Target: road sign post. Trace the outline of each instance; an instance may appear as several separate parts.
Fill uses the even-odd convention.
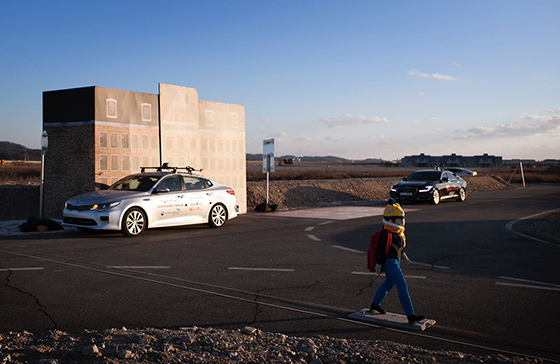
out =
[[[263,140],[263,173],[266,173],[266,205],[265,207],[268,211],[269,201],[269,173],[274,171],[274,142],[275,142],[274,138],[270,138],[272,139],[267,139]]]
[[[44,182],[44,168],[45,154],[47,153],[48,145],[48,135],[46,131],[42,131],[41,142],[41,171],[40,194],[40,216],[41,220],[43,218],[44,208],[43,200]]]

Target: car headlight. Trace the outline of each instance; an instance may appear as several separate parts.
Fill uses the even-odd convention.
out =
[[[427,186],[425,186],[420,189],[419,192],[422,193],[431,191],[432,188],[433,190],[433,186],[431,185]]]
[[[96,204],[92,206],[91,210],[95,210],[100,211],[106,210],[114,207],[120,204],[120,201],[119,201],[114,202],[101,204]]]

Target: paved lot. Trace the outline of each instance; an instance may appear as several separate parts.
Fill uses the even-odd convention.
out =
[[[57,329],[71,331],[117,327],[178,327],[191,325],[234,328],[252,325],[264,330],[296,335],[324,335],[364,339],[385,339],[437,349],[441,348],[480,353],[499,350],[560,359],[556,336],[560,318],[556,308],[560,302],[559,246],[545,243],[515,234],[515,225],[508,231],[508,223],[524,217],[556,209],[560,206],[560,189],[556,187],[535,187],[524,189],[471,194],[465,203],[446,201],[437,206],[416,204],[406,205],[408,253],[414,263],[403,266],[416,311],[437,320],[438,324],[422,335],[390,330],[347,320],[349,313],[367,306],[382,279],[365,271],[365,254],[370,234],[380,227],[381,205],[338,207],[286,213],[263,214],[251,213],[230,221],[222,228],[190,227],[153,230],[136,239],[123,238],[119,233],[82,234],[73,230],[59,233],[0,237],[0,311],[0,332],[25,330],[39,332]],[[390,311],[402,312],[395,292],[391,292],[383,306]]]

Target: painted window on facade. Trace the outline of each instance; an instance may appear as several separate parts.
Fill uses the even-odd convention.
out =
[[[142,111],[142,121],[146,122],[150,122],[152,121],[151,104],[146,103],[142,103],[141,105]]]
[[[108,135],[106,132],[102,132],[100,133],[99,134],[99,147],[102,148],[108,148]]]
[[[130,148],[129,143],[129,134],[123,133],[125,134],[121,134],[121,145],[122,149],[128,149]]]
[[[111,170],[114,171],[118,171],[119,169],[119,156],[117,155],[112,155],[111,158]]]
[[[99,166],[100,171],[107,171],[108,169],[108,156],[106,155],[101,155],[99,156],[100,168]]]
[[[122,170],[125,171],[129,171],[130,169],[130,157],[128,156],[123,156],[122,159]]]
[[[106,117],[109,118],[117,118],[117,100],[113,99],[106,99]]]
[[[206,113],[206,125],[209,126],[214,126],[214,112],[211,110],[206,110],[205,115]]]
[[[110,137],[111,148],[115,149],[119,148],[118,135],[117,133],[112,133],[111,132]]]

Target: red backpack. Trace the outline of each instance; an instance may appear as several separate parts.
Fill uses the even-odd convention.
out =
[[[383,227],[381,230],[373,234],[370,239],[370,247],[367,253],[367,267],[370,272],[375,272],[376,261],[379,249],[379,242],[381,233],[384,229]],[[391,246],[392,240],[392,236],[391,232],[387,231],[387,240],[386,245],[384,248],[384,257],[388,254]]]

